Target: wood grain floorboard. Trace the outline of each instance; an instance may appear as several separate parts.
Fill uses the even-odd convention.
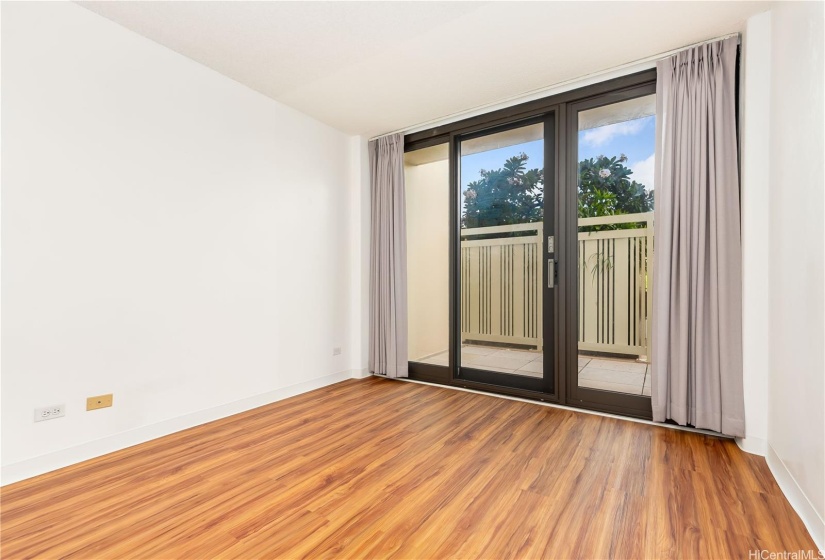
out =
[[[437,387],[374,378],[347,381],[174,434],[2,488],[0,492],[0,552],[3,558],[149,559],[382,558],[747,558],[750,550],[790,551],[815,549],[815,545],[776,484],[762,458],[745,454],[730,440]]]

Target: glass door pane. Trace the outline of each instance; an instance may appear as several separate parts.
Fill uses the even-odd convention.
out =
[[[474,377],[479,381],[538,390],[546,390],[544,356],[545,345],[544,320],[544,243],[545,232],[544,122],[478,136],[460,141],[459,194],[460,229],[459,312],[462,378],[474,379],[471,370],[487,372]]]
[[[577,388],[642,397],[650,396],[649,363],[651,330],[654,184],[655,132],[655,94],[584,110],[578,112],[578,262],[578,369]],[[591,397],[587,401],[602,398],[618,405],[623,405],[616,397]]]

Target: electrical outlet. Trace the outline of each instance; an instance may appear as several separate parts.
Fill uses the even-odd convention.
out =
[[[341,355],[342,351],[341,347],[337,347],[333,348],[333,356]]]
[[[94,410],[107,407],[111,407],[113,403],[113,394],[108,394],[92,397],[87,398],[87,404],[86,409],[87,411]]]
[[[65,405],[55,405],[36,409],[35,410],[35,422],[37,422],[65,416]]]

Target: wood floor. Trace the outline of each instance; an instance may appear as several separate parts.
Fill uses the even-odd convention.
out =
[[[347,381],[2,488],[2,558],[205,558],[748,558],[748,550],[812,550],[816,547],[773,480],[763,459],[745,454],[729,440],[425,385],[373,378]]]

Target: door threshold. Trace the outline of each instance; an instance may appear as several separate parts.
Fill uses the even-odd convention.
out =
[[[389,378],[382,376],[376,376],[386,379],[405,382],[428,385],[440,388],[468,392],[498,398],[556,408],[570,411],[639,423],[664,428],[712,436],[723,439],[735,440],[734,437],[711,431],[673,424],[655,422],[650,420],[570,406],[550,402],[524,398],[449,385],[445,385],[406,378]]]

